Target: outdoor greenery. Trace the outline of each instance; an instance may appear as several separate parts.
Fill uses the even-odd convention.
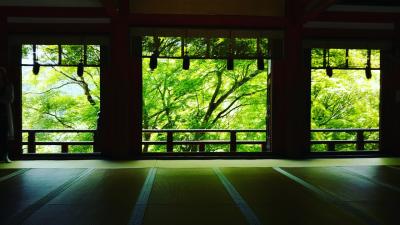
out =
[[[268,64],[265,58],[265,70],[257,70],[257,57],[260,51],[264,58],[268,55],[266,39],[249,39],[243,38],[234,40],[227,38],[186,38],[162,37],[157,40],[153,37],[143,37],[143,94],[142,123],[143,129],[261,129],[265,132],[238,133],[237,140],[266,140],[268,91]],[[61,45],[61,63],[58,55],[60,48],[56,45],[37,45],[38,62],[42,65],[38,75],[32,74],[33,58],[33,45],[22,45],[22,72],[23,129],[97,129],[97,115],[100,110],[100,46],[87,45],[87,65],[81,78],[77,74],[77,65],[82,57],[83,47],[79,45]],[[346,49],[331,49],[329,63],[334,69],[332,78],[326,75],[323,49],[312,49],[311,96],[311,128],[379,128],[379,116],[380,62],[378,50],[372,50],[371,59],[372,75],[372,79],[366,79],[365,69],[367,57],[367,50],[351,50],[346,64]],[[38,133],[35,141],[88,141],[93,140],[92,134],[60,133]],[[174,140],[229,140],[229,133],[218,133],[214,132],[194,133],[186,132],[174,134]],[[355,133],[335,132],[312,133],[312,140],[355,140]],[[143,132],[143,141],[166,141],[166,133],[147,133]],[[166,145],[143,145],[143,152],[166,152]],[[207,145],[205,150],[214,152],[229,151],[229,145]],[[60,152],[60,146],[37,146],[37,153],[52,152]],[[182,152],[198,151],[197,146],[175,145],[174,152]],[[238,145],[238,151],[256,152],[261,150],[259,145]],[[189,70],[182,70],[182,55],[185,51],[191,57]],[[70,152],[93,152],[92,147],[84,146],[70,146]],[[152,71],[149,66],[150,57],[155,51],[158,55],[157,68]],[[226,70],[226,58],[230,55],[234,56],[234,70]],[[355,149],[354,145],[338,145],[336,150],[346,150]],[[365,133],[366,139],[378,139],[378,132]],[[326,145],[313,145],[312,151],[326,151]],[[377,149],[376,145],[368,144],[367,149]],[[353,70],[342,70],[347,66]],[[27,140],[26,133],[23,141]]]
[[[38,61],[42,66],[38,75],[32,74],[33,56],[33,45],[22,45],[22,95],[23,129],[96,129],[97,125],[97,114],[100,109],[100,46],[87,45],[87,64],[91,67],[85,67],[83,77],[77,75],[77,65],[82,57],[83,45],[61,45],[62,53],[61,62],[59,62],[59,49],[57,45],[38,45],[36,50]],[[36,141],[91,141],[93,138],[91,133],[38,133],[36,136]],[[37,153],[59,153],[61,150],[60,146],[36,146]],[[70,153],[79,152],[93,152],[92,146],[69,146]],[[23,136],[24,141],[28,141],[26,132]],[[26,145],[23,150],[26,151]]]
[[[379,121],[380,67],[380,54],[379,50],[371,50],[371,68],[376,69],[372,71],[372,78],[367,80],[365,69],[367,62],[367,50],[349,50],[348,55],[348,69],[345,69],[346,65],[346,49],[330,49],[329,54],[330,58],[329,63],[331,67],[340,69],[333,69],[333,77],[328,77],[325,69],[312,69],[311,76],[311,128],[316,129],[333,128],[337,129],[344,128],[379,128]],[[328,132],[324,133],[312,133],[312,140],[356,140],[356,132],[348,133],[344,132]],[[312,68],[323,68],[324,60],[323,49],[312,49]],[[336,150],[355,150],[355,144],[342,144],[336,146]],[[379,132],[364,132],[365,139],[374,140],[378,140]],[[311,147],[313,151],[323,151],[327,150],[325,145],[315,145]],[[377,144],[366,144],[364,148],[372,150],[378,149]]]
[[[191,58],[205,58],[190,61],[190,70],[182,70],[182,59],[173,58],[181,56],[182,38],[165,37],[159,38],[159,44],[154,37],[146,37],[143,42],[143,54],[148,57],[153,51],[158,50],[161,57],[158,61],[158,67],[152,71],[149,67],[149,58],[143,58],[143,129],[266,129],[267,81],[267,70],[258,70],[255,58],[257,54],[257,39],[241,39],[235,40],[235,50],[231,50],[232,43],[230,39],[222,38],[207,39],[203,38],[191,39],[186,39],[187,53]],[[229,140],[229,133],[187,133],[174,133],[174,140]],[[252,133],[238,133],[238,140],[266,140],[266,132]],[[166,140],[166,133],[143,133],[143,140],[150,141]],[[226,58],[229,53],[239,58],[248,58],[234,61],[234,70],[226,70]],[[166,146],[143,145],[143,152],[151,152],[166,151]],[[229,151],[229,145],[206,145],[206,151]],[[198,151],[197,146],[178,145],[173,148],[177,152]],[[262,147],[254,145],[238,145],[238,151],[260,151]],[[266,53],[265,49],[266,39],[262,39],[263,53]]]

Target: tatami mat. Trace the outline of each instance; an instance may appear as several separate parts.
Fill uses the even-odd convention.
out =
[[[0,165],[0,224],[77,225],[184,225],[188,224],[201,225],[240,225],[244,224],[257,225],[261,224],[272,225],[337,225],[398,225],[398,202],[400,202],[400,164],[398,158],[365,158],[359,159],[273,160],[164,160],[116,161],[94,160],[66,161],[22,161]]]
[[[301,159],[297,160],[283,159],[265,159],[237,160],[233,159],[225,160],[221,159],[209,160],[136,160],[122,161],[100,160],[27,160],[15,161],[11,163],[0,163],[0,169],[3,168],[149,168],[153,167],[170,168],[199,168],[222,167],[302,167],[351,166],[374,165],[389,165],[396,166],[400,165],[400,158],[336,158],[334,159]]]

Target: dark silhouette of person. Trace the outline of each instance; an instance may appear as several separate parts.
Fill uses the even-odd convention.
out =
[[[14,96],[14,89],[12,84],[7,78],[7,73],[5,68],[0,67],[0,156],[2,161],[7,162],[11,162],[8,156],[9,154],[9,150],[8,141],[14,139],[14,131],[12,113],[11,103],[13,102]]]

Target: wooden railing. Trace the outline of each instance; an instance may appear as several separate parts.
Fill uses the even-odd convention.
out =
[[[28,130],[22,130],[22,133],[27,133],[28,135],[27,141],[23,141],[22,143],[23,145],[27,145],[28,149],[28,153],[36,153],[36,146],[40,145],[45,146],[61,146],[61,153],[69,153],[69,146],[73,145],[74,146],[92,146],[94,145],[94,141],[36,141],[36,134],[39,133],[90,133],[95,134],[95,130],[76,130],[54,129],[38,129],[36,130],[30,129]]]
[[[164,129],[160,130],[156,129],[143,129],[142,132],[145,133],[166,133],[166,140],[161,141],[143,140],[142,143],[143,146],[156,145],[166,145],[166,152],[173,152],[174,145],[185,145],[198,146],[199,152],[206,152],[206,145],[219,145],[223,144],[225,145],[229,145],[229,152],[237,152],[237,145],[243,144],[260,145],[260,151],[264,152],[268,151],[267,144],[267,140],[237,140],[237,133],[266,133],[266,130],[260,129],[249,129],[235,130],[213,129]],[[174,134],[178,133],[229,133],[229,140],[174,140]]]
[[[162,133],[166,134],[166,140],[142,140],[142,146],[159,145],[166,145],[166,152],[173,152],[174,146],[181,145],[189,145],[198,147],[199,152],[206,152],[206,145],[229,145],[229,152],[237,152],[237,145],[259,145],[261,152],[267,152],[269,149],[267,140],[238,140],[237,135],[239,133],[263,133],[267,139],[266,130],[260,129],[227,130],[221,129],[164,129],[160,130],[156,129],[143,129],[142,133]],[[93,146],[95,141],[36,141],[36,134],[41,133],[90,133],[94,136],[96,130],[62,130],[54,129],[50,130],[46,129],[41,129],[35,130],[31,129],[29,130],[22,130],[22,133],[28,133],[27,141],[23,141],[22,144],[27,146],[28,149],[27,153],[36,153],[36,146],[45,145],[61,146],[61,153],[69,153],[69,146]],[[378,144],[380,140],[367,140],[364,135],[366,132],[373,133],[378,133],[380,129],[374,128],[372,129],[314,129],[310,131],[313,133],[344,133],[355,134],[355,139],[351,140],[311,140],[311,145],[323,144],[327,146],[327,151],[335,151],[338,144],[355,144],[357,152],[365,149],[365,144]],[[229,133],[229,140],[175,140],[173,136],[177,133]]]
[[[364,135],[366,132],[373,133],[378,133],[380,129],[376,128],[372,128],[368,129],[366,128],[362,128],[360,129],[315,129],[311,130],[311,132],[316,133],[337,133],[341,132],[342,133],[355,134],[355,139],[351,140],[311,140],[311,145],[321,144],[325,144],[327,147],[327,151],[332,152],[336,150],[336,145],[341,144],[355,144],[356,146],[356,151],[361,151],[365,150],[365,144],[378,144],[380,140],[366,140]]]

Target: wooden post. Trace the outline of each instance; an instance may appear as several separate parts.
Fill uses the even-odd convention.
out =
[[[35,138],[36,140],[35,133],[36,135],[35,131],[29,131],[28,134],[28,153],[36,153],[36,147],[35,142],[36,142]]]
[[[61,152],[66,154],[67,152],[68,154],[68,149],[69,145],[66,143],[62,143],[61,148]]]
[[[172,131],[168,131],[167,134],[167,152],[173,152],[173,133]]]
[[[331,142],[328,142],[327,144],[327,148],[329,149],[326,149],[330,152],[336,151],[335,150],[335,143]]]
[[[237,145],[236,141],[237,141],[236,131],[230,131],[230,152],[236,152],[237,150]]]
[[[356,136],[357,140],[356,138],[357,141],[356,146],[356,150],[361,151],[361,150],[365,150],[364,141],[364,131],[360,130],[362,131],[358,130],[360,131],[357,131],[357,138]]]
[[[202,143],[198,145],[199,147],[199,152],[205,152],[205,145],[206,144]]]
[[[268,151],[267,147],[267,143],[262,143],[261,146],[261,152],[267,152]]]
[[[399,120],[400,111],[400,57],[393,54],[393,50],[381,50],[381,84],[380,107],[380,137],[379,148],[382,153],[389,154],[400,155],[400,135],[398,131],[400,130],[400,118]],[[399,35],[399,41],[400,39],[400,33]]]

